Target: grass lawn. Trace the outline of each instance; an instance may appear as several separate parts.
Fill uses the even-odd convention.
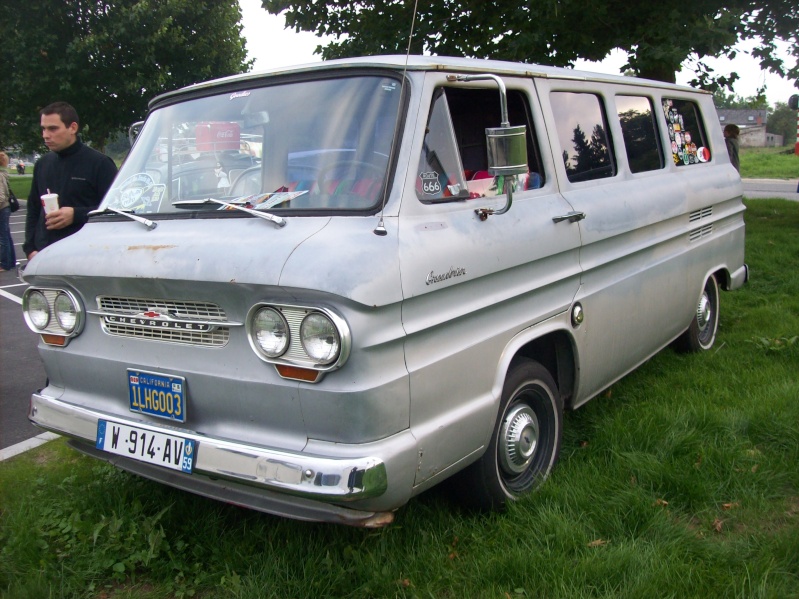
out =
[[[165,488],[75,453],[61,439],[0,464],[0,597],[11,599],[74,597],[99,599],[188,597],[217,598],[423,597],[446,598],[631,598],[782,598],[799,597],[799,322],[799,204],[775,199],[747,202],[747,257],[753,279],[743,290],[722,294],[720,331],[714,350],[700,355],[681,355],[666,349],[580,410],[567,414],[561,462],[540,491],[511,506],[506,514],[483,515],[461,511],[442,490],[429,491],[402,508],[390,528],[372,531],[280,519]]]
[[[17,197],[19,199],[26,200],[32,184],[32,177],[27,175],[25,176],[9,176],[9,185],[11,189]]]
[[[799,156],[794,154],[794,146],[778,148],[744,148],[740,150],[741,177],[749,178],[796,179],[799,175]]]

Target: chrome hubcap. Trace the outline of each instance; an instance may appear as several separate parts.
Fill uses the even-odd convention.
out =
[[[712,308],[710,300],[707,294],[704,292],[698,304],[696,314],[698,327],[700,331],[704,331],[706,329],[712,318]]]
[[[500,464],[503,470],[512,474],[519,474],[525,471],[533,459],[539,441],[539,422],[535,413],[528,405],[520,404],[511,409],[506,416],[501,426],[499,441],[500,445],[498,449]]]

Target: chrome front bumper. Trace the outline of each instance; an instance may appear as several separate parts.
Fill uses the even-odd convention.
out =
[[[82,442],[82,451],[118,464],[123,468],[171,485],[208,496],[243,504],[262,511],[304,519],[333,521],[370,526],[386,524],[391,521],[390,513],[373,513],[380,522],[370,524],[362,522],[370,513],[333,506],[320,506],[317,502],[344,503],[382,495],[387,489],[386,467],[382,460],[374,457],[362,457],[337,459],[276,450],[223,440],[169,427],[158,427],[148,423],[121,418],[68,403],[37,393],[32,395],[29,419],[35,425]],[[97,433],[97,424],[100,419],[131,425],[141,429],[177,435],[194,440],[197,444],[194,473],[207,476],[211,481],[221,479],[241,484],[230,488],[231,494],[203,492],[208,483],[193,475],[167,475],[164,469],[93,449]],[[304,516],[301,509],[294,514],[278,509],[269,509],[268,497],[281,498],[286,495],[291,503],[304,498],[311,501],[313,515]],[[263,489],[266,503],[259,501],[242,501],[242,496],[256,497],[259,489]],[[328,517],[322,517],[324,512],[331,512]],[[352,517],[346,517],[346,512],[353,512]],[[216,484],[220,490],[224,484]]]

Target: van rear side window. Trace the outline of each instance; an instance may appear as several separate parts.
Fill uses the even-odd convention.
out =
[[[708,162],[711,157],[710,150],[707,143],[707,137],[697,105],[693,102],[684,100],[663,98],[663,108],[666,125],[668,129],[674,163],[678,166],[690,165]]]
[[[588,93],[560,92],[553,92],[551,96],[552,108],[556,123],[560,145],[568,179],[572,182],[579,182],[615,176],[616,172],[608,131],[607,123],[601,100],[597,95]]]
[[[629,166],[632,173],[646,172],[663,168],[664,162],[659,140],[652,101],[648,97],[638,96],[616,96],[616,102],[617,112],[622,131]]]

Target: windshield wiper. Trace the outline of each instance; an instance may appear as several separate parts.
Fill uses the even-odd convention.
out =
[[[151,230],[157,227],[157,223],[145,218],[136,215],[129,211],[123,211],[108,207],[101,209],[93,210],[88,213],[88,216],[107,214],[118,214],[138,222],[142,224]]]
[[[172,206],[179,207],[208,204],[217,204],[238,210],[269,221],[282,228],[286,223],[285,219],[266,212],[261,212],[233,203],[224,201],[209,197],[208,198],[193,200],[180,200],[172,203]]]

